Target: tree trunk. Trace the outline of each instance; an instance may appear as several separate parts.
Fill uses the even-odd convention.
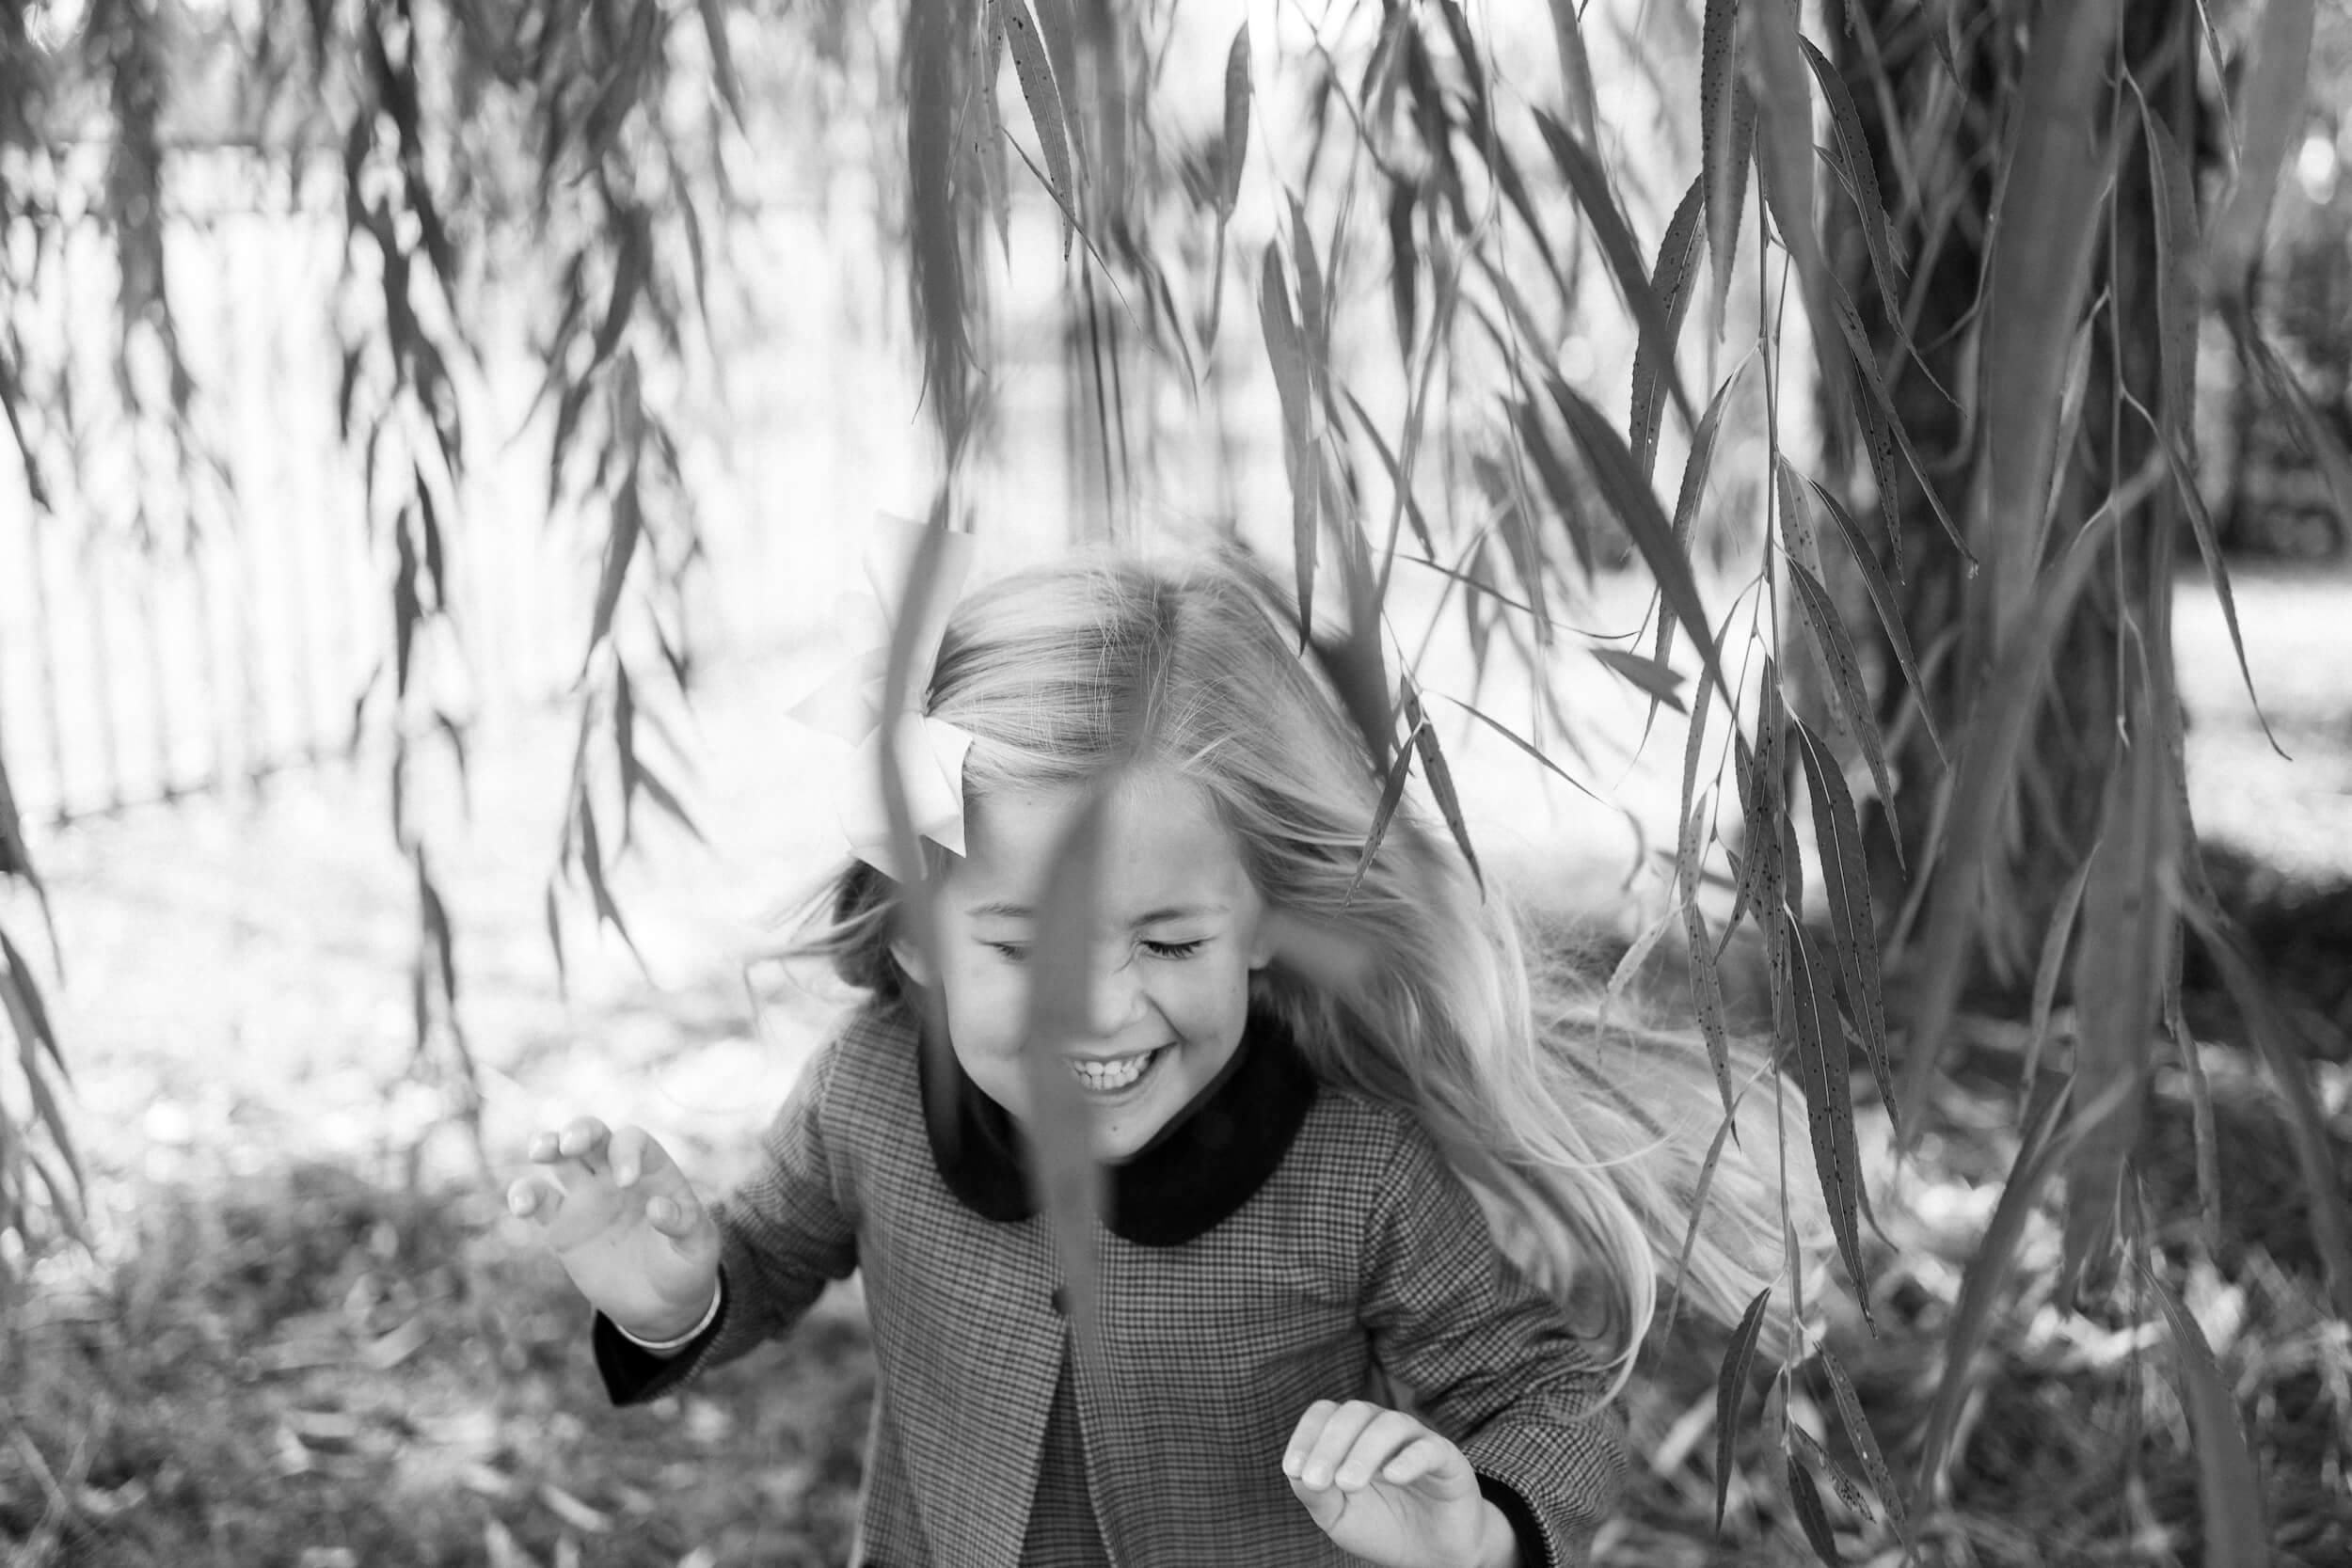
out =
[[[1894,404],[1948,512],[1966,525],[1965,493],[1983,441],[1961,407],[1978,405],[1975,350],[2003,135],[2015,133],[2010,107],[2045,9],[2009,0],[1992,24],[1973,28],[1953,59],[1964,87],[1957,93],[1935,37],[1943,12],[1892,0],[1855,0],[1852,26],[1836,27],[1838,59],[1868,136],[1905,280],[1915,358],[1874,284],[1852,205],[1831,182],[1832,251],[1892,388]],[[2143,644],[2151,690],[2170,702],[2169,562],[2176,506],[2168,484],[2150,486],[2120,521],[2115,567],[2095,570],[2058,641],[2039,712],[1984,874],[1974,969],[1990,1000],[2015,1000],[2030,989],[2044,931],[2095,840]],[[2093,261],[2084,415],[2072,444],[2058,454],[2059,487],[2042,563],[2064,550],[2106,498],[2148,462],[2156,435],[2131,404],[2160,413],[2156,223],[2139,112],[2125,89],[2109,122],[2118,187],[2109,236]],[[1992,572],[1971,573],[1904,467],[1897,499],[1904,578],[1894,588],[1926,683],[1928,705],[1955,768],[1994,657],[1995,596]],[[1880,722],[1887,738],[1896,799],[1868,821],[1878,910],[1908,911],[1924,883],[1950,773],[1917,720],[1912,693],[1882,640]],[[2192,8],[2185,0],[2125,6],[2122,53],[2179,146],[2196,147]],[[1876,515],[1867,463],[1851,463],[1844,476],[1858,518]],[[1877,625],[1858,593],[1852,626]]]

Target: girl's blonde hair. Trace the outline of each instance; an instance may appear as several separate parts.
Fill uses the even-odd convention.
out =
[[[1008,577],[969,594],[952,614],[930,686],[926,709],[975,736],[962,771],[967,803],[1000,793],[1097,785],[1111,768],[1136,762],[1167,769],[1205,791],[1271,911],[1351,959],[1338,980],[1331,965],[1278,958],[1255,976],[1253,1005],[1281,1019],[1320,1080],[1401,1107],[1427,1130],[1486,1210],[1500,1244],[1617,1354],[1621,1381],[1652,1321],[1661,1275],[1675,1269],[1693,1211],[1702,1156],[1722,1117],[1720,1097],[1701,1040],[1602,1007],[1602,990],[1495,889],[1483,894],[1460,854],[1405,804],[1359,885],[1356,872],[1382,792],[1363,741],[1331,687],[1301,659],[1296,611],[1263,571],[1231,554],[1175,566],[1090,558]],[[1753,1163],[1776,1148],[1772,1084],[1764,1056],[1743,1044],[1735,1054],[1735,1086],[1745,1087],[1737,1141],[1725,1140],[1682,1283],[1686,1305],[1726,1324],[1780,1271],[1785,1255],[1779,1185]],[[823,921],[795,950],[830,957],[843,979],[888,996],[907,994],[889,947],[896,932],[896,884],[860,864],[833,884]],[[1810,1246],[1820,1231],[1791,1183],[1791,1209]]]

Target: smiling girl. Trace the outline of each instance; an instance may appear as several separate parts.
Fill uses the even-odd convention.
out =
[[[863,1273],[880,1377],[855,1561],[877,1565],[1423,1564],[1580,1564],[1620,1487],[1622,1431],[1610,1402],[1652,1317],[1659,1249],[1678,1249],[1716,1094],[1701,1050],[1678,1037],[1599,1024],[1589,993],[1523,957],[1516,917],[1406,811],[1357,881],[1382,783],[1334,693],[1299,657],[1296,615],[1256,570],[1227,558],[1180,570],[1088,562],[1009,578],[965,599],[949,621],[922,705],[962,736],[960,828],[929,846],[933,938],[911,942],[896,880],[862,861],[839,874],[807,945],[867,994],[814,1058],[768,1133],[756,1175],[709,1207],[649,1134],[586,1119],[535,1137],[510,1205],[533,1220],[596,1312],[595,1351],[615,1400],[644,1401],[791,1326],[830,1279]],[[1094,1262],[1100,1300],[1091,1350],[1065,1318],[1056,1231],[1034,1199],[1028,1138],[1038,1120],[1030,989],[1047,885],[1077,816],[1101,798],[1084,1015],[1056,1050],[1109,1180]],[[1685,1288],[1700,1309],[1731,1315],[1780,1261],[1780,1212],[1735,1148],[1722,1166]],[[1308,960],[1288,935],[1305,929],[1354,955],[1351,967]],[[923,1018],[944,1026],[946,1050],[925,1049]]]

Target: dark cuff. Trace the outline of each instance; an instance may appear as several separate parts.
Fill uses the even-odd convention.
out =
[[[651,1351],[630,1339],[601,1311],[595,1315],[592,1330],[592,1345],[597,1369],[614,1405],[639,1404],[661,1397],[688,1379],[707,1348],[723,1333],[728,1313],[728,1297],[723,1267],[720,1275],[718,1312],[701,1334],[675,1351],[666,1354]]]
[[[1533,1510],[1522,1496],[1509,1484],[1481,1472],[1476,1478],[1482,1495],[1501,1512],[1510,1525],[1517,1542],[1521,1568],[1554,1568],[1544,1534]]]

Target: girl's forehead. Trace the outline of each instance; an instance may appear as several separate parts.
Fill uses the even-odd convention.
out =
[[[1104,800],[1100,850],[1104,896],[1118,905],[1138,900],[1160,905],[1183,894],[1196,900],[1232,897],[1248,884],[1238,845],[1201,787],[1167,773],[1153,771],[1112,787]],[[967,814],[967,853],[952,873],[959,891],[977,894],[981,900],[1032,895],[1043,889],[1057,857],[1089,801],[1087,788],[1076,787],[994,795],[972,801]]]

